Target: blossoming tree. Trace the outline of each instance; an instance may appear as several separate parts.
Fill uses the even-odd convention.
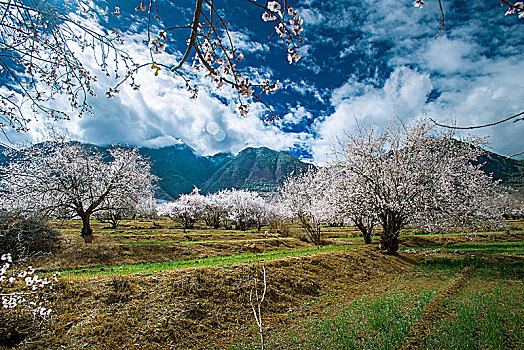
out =
[[[281,192],[283,202],[285,203],[293,217],[298,219],[300,224],[305,231],[311,242],[318,245],[322,243],[321,227],[323,222],[332,219],[334,207],[331,202],[329,192],[325,190],[329,187],[329,177],[326,169],[318,170],[314,168],[310,168],[309,170],[297,176],[288,178],[283,184]]]
[[[367,129],[359,126],[354,134],[346,134],[346,138],[340,142],[338,166],[343,168],[346,174],[352,176],[360,185],[354,188],[356,196],[366,199],[359,208],[364,212],[369,211],[373,213],[382,227],[381,238],[381,247],[391,254],[395,254],[398,249],[398,237],[401,230],[408,224],[424,227],[430,230],[440,230],[468,226],[492,227],[500,223],[502,211],[496,200],[501,190],[491,177],[481,170],[481,164],[476,165],[472,163],[483,151],[478,145],[479,140],[472,139],[461,141],[454,139],[452,132],[439,133],[427,122],[421,121],[411,128],[395,119],[382,133],[377,133],[374,128]]]
[[[205,197],[199,193],[199,189],[195,187],[191,193],[181,195],[176,201],[163,203],[157,207],[157,213],[161,216],[167,216],[174,220],[179,221],[182,225],[184,230],[193,228],[197,220],[202,219],[206,209],[207,201]]]
[[[137,149],[123,148],[110,148],[106,157],[94,149],[75,143],[61,141],[25,148],[8,164],[0,169],[0,190],[3,194],[0,200],[0,208],[21,211],[28,214],[63,217],[79,217],[82,221],[81,235],[87,244],[93,241],[93,233],[90,223],[91,216],[96,212],[110,210],[124,201],[136,203],[142,198],[151,196],[154,188],[153,181],[157,178],[150,173],[150,163],[139,154]]]
[[[72,112],[58,107],[51,101],[59,95],[65,95],[75,114],[93,113],[88,98],[94,95],[93,85],[96,81],[97,72],[89,69],[82,60],[80,52],[91,52],[102,73],[115,79],[115,84],[107,89],[106,96],[110,98],[117,94],[122,84],[127,83],[134,89],[141,87],[135,80],[136,72],[141,69],[150,69],[152,75],[157,76],[160,71],[177,75],[185,80],[187,89],[196,97],[199,89],[191,83],[196,71],[201,71],[216,84],[216,88],[230,86],[237,94],[239,114],[244,115],[248,113],[250,101],[259,101],[269,109],[268,119],[273,115],[273,110],[264,100],[263,95],[275,93],[280,83],[246,75],[238,66],[245,56],[235,47],[230,30],[230,24],[213,0],[194,0],[192,19],[188,22],[179,18],[163,17],[161,13],[166,4],[153,0],[137,2],[137,18],[146,24],[144,48],[150,58],[144,62],[139,62],[126,51],[118,20],[123,15],[131,18],[132,13],[123,13],[119,7],[109,10],[100,8],[95,1],[79,0],[59,4],[46,0],[0,0],[0,26],[0,73],[5,73],[6,77],[2,82],[12,93],[0,95],[0,128],[10,127],[17,131],[27,131],[27,123],[30,119],[23,107],[26,103],[31,105],[34,112],[56,119],[70,119]],[[286,0],[256,2],[251,0],[245,0],[246,5],[260,9],[261,16],[258,20],[272,23],[277,35],[272,37],[282,40],[290,63],[298,61],[301,57],[298,51],[302,42],[300,35],[303,22],[298,12],[290,6]],[[178,57],[176,63],[162,55],[168,46],[182,42],[179,33],[188,35],[184,51],[176,53]]]

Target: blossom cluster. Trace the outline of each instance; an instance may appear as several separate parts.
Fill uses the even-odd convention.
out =
[[[505,14],[505,15],[518,14],[518,18],[520,19],[524,19],[524,3],[522,2],[517,2],[513,4],[506,2],[506,3],[509,7]],[[506,1],[501,1],[501,6],[503,6],[505,2]]]
[[[22,106],[29,102],[33,111],[50,117],[55,120],[61,119],[68,120],[74,115],[92,114],[92,108],[86,99],[95,95],[92,85],[97,80],[96,75],[86,67],[77,52],[92,50],[95,61],[102,72],[109,76],[108,63],[110,52],[114,53],[115,61],[128,68],[132,63],[128,54],[118,47],[123,41],[117,31],[100,31],[87,25],[77,18],[98,19],[99,13],[93,10],[83,1],[67,4],[63,7],[53,6],[52,2],[7,1],[0,3],[0,11],[3,15],[0,24],[0,48],[3,58],[0,62],[0,72],[7,74],[6,82],[11,90],[17,92],[15,99],[4,95],[0,96],[0,129],[11,128],[17,132],[27,131],[27,125],[30,120],[28,113]],[[53,102],[60,95],[69,103],[70,108],[60,108]],[[71,42],[78,46],[79,50],[71,50]],[[117,8],[113,14],[118,17],[121,11]],[[65,12],[74,10],[75,15]]]
[[[199,74],[193,74],[183,68],[191,53],[195,54],[192,65],[196,72],[202,73],[209,79],[214,82],[217,89],[229,87],[236,91],[237,109],[241,116],[246,116],[249,112],[251,102],[257,101],[263,104],[269,111],[266,120],[275,120],[272,107],[265,102],[263,95],[274,94],[280,87],[280,83],[256,74],[249,76],[242,72],[240,64],[244,59],[244,54],[235,47],[230,30],[230,24],[212,2],[206,2],[207,8],[203,8],[203,1],[195,1],[196,6],[192,22],[187,25],[179,25],[161,22],[161,30],[154,34],[155,28],[151,24],[152,14],[155,14],[154,19],[159,20],[157,1],[153,0],[146,5],[142,0],[134,10],[148,13],[148,39],[144,41],[149,47],[152,60],[150,66],[156,76],[163,67],[169,72],[175,73],[185,80],[187,89],[193,99],[198,96],[198,88],[191,83],[191,79],[199,78]],[[286,52],[289,63],[297,62],[301,57],[299,50],[302,43],[300,35],[303,29],[303,20],[300,16],[298,11],[289,6],[285,0],[267,2],[265,6],[248,1],[264,10],[262,17],[265,22],[275,21],[275,31],[286,47]],[[156,60],[156,55],[165,51],[173,30],[190,30],[190,36],[186,43],[187,48],[181,59],[175,63],[165,64]],[[134,72],[145,64],[131,70],[123,79],[132,79]],[[118,17],[121,11],[115,8],[114,15]],[[113,96],[113,91],[108,91],[108,97]]]
[[[161,216],[167,216],[180,222],[184,228],[192,228],[197,220],[203,220],[210,226],[217,228],[222,225],[228,227],[234,224],[239,230],[244,230],[251,226],[256,226],[260,227],[263,224],[267,224],[290,217],[284,207],[274,198],[269,199],[261,197],[257,192],[236,189],[226,190],[204,196],[199,193],[199,189],[195,188],[192,193],[183,195],[178,200],[161,204],[157,208],[157,213]]]
[[[518,18],[520,19],[524,19],[524,3],[519,1],[519,2],[512,3],[512,2],[505,0],[501,0],[500,4],[502,6],[506,5],[510,8],[505,12],[506,17],[507,15],[518,14]],[[428,3],[422,0],[414,0],[412,3],[414,7],[415,7],[422,9]]]
[[[262,18],[265,22],[272,21],[276,21],[275,29],[276,33],[283,39],[287,46],[287,57],[289,64],[300,61],[301,55],[298,51],[302,42],[300,34],[303,30],[303,20],[300,16],[298,10],[295,10],[291,7],[287,7],[287,3],[284,3],[284,9],[278,1],[270,1],[267,5],[267,11],[263,13]]]
[[[418,8],[423,8],[427,3],[421,0],[415,0],[414,2],[413,0],[413,5]]]
[[[0,296],[3,309],[23,308],[31,311],[34,315],[46,318],[51,313],[52,309],[47,307],[45,297],[43,294],[46,290],[51,290],[53,282],[58,282],[58,277],[56,273],[49,279],[46,277],[40,277],[30,265],[26,270],[11,271],[14,264],[11,255],[8,253],[1,256],[2,265],[0,269]]]

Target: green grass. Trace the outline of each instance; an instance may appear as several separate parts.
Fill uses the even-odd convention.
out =
[[[108,266],[101,266],[78,269],[64,270],[59,273],[63,276],[90,276],[137,273],[146,273],[158,271],[170,270],[193,267],[227,266],[242,263],[250,263],[263,260],[271,260],[285,257],[306,255],[348,249],[358,247],[358,245],[346,245],[342,246],[328,246],[317,248],[312,248],[276,251],[260,253],[249,253],[236,255],[212,257],[207,258],[165,261],[160,262],[148,263],[129,264]]]
[[[459,259],[442,258],[426,261],[416,266],[414,270],[418,270],[428,272],[442,272],[455,274],[467,267],[475,267],[475,275],[482,278],[490,278],[497,277],[515,280],[522,280],[524,277],[524,262],[523,260],[511,262],[495,262],[476,256]]]
[[[159,245],[163,244],[182,243],[179,241],[180,242],[174,241],[135,241],[131,242],[123,242],[119,244],[124,245]]]
[[[450,281],[467,266],[474,266],[471,279],[466,286],[465,296],[461,294],[445,300],[446,316],[434,323],[429,324],[430,330],[418,349],[524,349],[524,303],[521,282],[512,280],[517,275],[523,275],[524,263],[492,263],[482,259],[441,259],[426,263],[416,268],[424,270],[424,278],[431,277],[446,276],[446,272],[453,271],[446,279]],[[420,319],[425,305],[438,294],[433,289],[413,294],[395,292],[376,299],[367,296],[339,306],[334,316],[305,320],[290,331],[278,332],[267,332],[266,337],[268,349],[398,349],[405,345],[406,338],[412,330],[412,326]],[[258,349],[258,339],[253,339],[252,343],[236,345],[235,349]]]
[[[222,243],[245,242],[254,242],[267,240],[264,237],[259,239],[241,239],[219,240],[206,240],[184,241],[145,241],[123,242],[119,244],[126,245],[144,245],[167,244],[189,244],[212,243]],[[292,238],[278,238],[278,240],[289,240]],[[269,239],[277,239],[275,238],[266,238]]]
[[[180,232],[175,233],[174,230],[165,230],[145,229],[142,231],[147,231],[147,233],[139,233],[117,232],[113,232],[116,230],[109,230],[100,230],[103,232],[108,232],[112,236],[126,236],[130,237],[159,236],[186,236],[190,235],[201,236],[212,236],[235,235],[244,235],[248,236],[253,235],[264,235],[264,232],[235,231],[226,231],[222,230],[211,233],[207,230],[199,231],[187,231],[186,233]],[[267,234],[267,236],[277,236],[277,234]],[[171,231],[171,233],[166,233],[165,231]],[[157,232],[155,231],[163,231],[165,232]]]
[[[452,316],[443,322],[439,322],[426,340],[426,349],[524,349],[524,317],[521,290],[512,288],[504,283],[499,285],[495,289],[485,288],[468,293],[462,298],[456,299],[448,304]]]
[[[282,334],[272,332],[268,336],[268,349],[398,349],[403,345],[413,323],[420,318],[424,306],[431,300],[435,293],[428,291],[416,295],[404,294],[396,294],[376,299],[365,297],[354,301],[341,307],[341,311],[333,316],[325,318],[305,321],[302,327],[297,331]],[[250,349],[255,348],[254,344],[240,344],[237,349]]]
[[[409,247],[404,249],[437,249],[454,250],[458,250],[471,253],[478,253],[480,252],[488,254],[501,254],[505,253],[510,254],[524,254],[524,241],[518,241],[516,242],[498,242],[476,243],[457,244],[445,245],[441,245],[418,247]]]

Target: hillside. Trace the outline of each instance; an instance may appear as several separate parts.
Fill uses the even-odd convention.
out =
[[[231,158],[231,155],[222,153],[211,157],[204,157],[195,155],[193,150],[188,146],[183,144],[158,149],[144,148],[140,148],[140,153],[151,160],[152,164],[152,172],[160,178],[159,185],[161,189],[159,195],[168,199],[177,198],[181,193],[190,193],[195,186],[201,188],[204,183],[226,162]]]
[[[485,155],[479,157],[478,162],[484,163],[483,169],[486,173],[491,174],[495,180],[501,180],[504,185],[516,188],[524,188],[524,160],[517,160],[508,158],[488,151]]]
[[[156,149],[150,148],[140,148],[140,153],[152,162],[152,172],[160,178],[157,197],[170,200],[175,199],[181,194],[191,192],[195,185],[205,193],[210,193],[229,188],[244,189],[264,192],[275,191],[290,174],[303,172],[309,165],[283,151],[275,151],[265,147],[257,148],[246,148],[235,156],[228,153],[219,153],[213,156],[197,156],[193,149],[184,144],[180,144]],[[524,188],[524,161],[507,158],[488,151],[484,156],[480,157],[478,162],[485,163],[483,167],[486,172],[492,174],[494,179],[501,179],[503,184],[517,188]],[[0,166],[8,160],[3,154],[0,145]],[[102,152],[107,152],[107,147],[102,147],[91,145],[85,146],[97,148]]]
[[[303,172],[309,165],[303,162],[283,151],[279,152],[271,150],[265,147],[259,148],[248,148],[243,150],[235,157],[231,159],[206,181],[202,189],[204,193],[211,193],[227,188],[246,189],[255,191],[268,192],[276,190],[290,174]]]

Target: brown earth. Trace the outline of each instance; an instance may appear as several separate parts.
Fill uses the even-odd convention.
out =
[[[252,265],[239,265],[225,268],[197,268],[155,273],[148,276],[127,275],[122,277],[63,278],[58,289],[58,300],[54,307],[56,314],[39,339],[20,348],[38,347],[53,348],[65,346],[69,349],[120,349],[124,348],[159,349],[179,348],[184,349],[222,348],[238,339],[249,339],[256,334],[252,312],[249,302],[249,294],[257,267]],[[263,310],[266,332],[296,321],[287,315],[305,309],[310,317],[320,313],[329,303],[311,309],[303,306],[314,304],[332,291],[342,291],[351,297],[362,292],[358,287],[373,280],[377,283],[387,282],[389,276],[409,270],[421,260],[421,256],[387,256],[379,252],[377,246],[364,246],[357,249],[292,258],[280,259],[266,263],[268,291]]]
[[[313,247],[306,242],[299,228],[294,228],[293,237],[277,237],[256,231],[208,230],[203,227],[189,230],[184,234],[178,224],[165,220],[156,222],[127,222],[116,230],[104,230],[107,224],[94,223],[95,242],[87,245],[79,235],[80,225],[77,221],[67,222],[67,228],[61,230],[62,240],[61,249],[54,254],[35,259],[31,264],[41,270],[46,271],[97,266],[188,259],[251,253],[256,253]],[[400,247],[418,247],[436,245],[447,245],[485,241],[498,242],[520,240],[524,239],[524,231],[514,231],[510,234],[504,232],[496,233],[480,233],[476,234],[420,236],[399,238]],[[364,244],[363,239],[335,239],[342,237],[358,237],[358,233],[352,228],[325,228],[326,243],[331,244]]]
[[[260,271],[260,265],[240,264],[231,267],[192,268],[146,274],[132,274],[115,277],[74,277],[62,278],[57,287],[52,317],[42,328],[40,336],[26,339],[17,347],[23,349],[214,349],[226,348],[240,341],[256,341],[258,335],[249,300],[255,274]],[[442,276],[430,279],[412,269],[420,262],[437,257],[459,257],[461,253],[420,250],[401,252],[397,257],[382,254],[375,243],[348,250],[268,261],[264,263],[267,270],[268,297],[262,306],[265,334],[269,335],[294,329],[304,320],[336,312],[339,305],[364,295],[382,295],[387,292],[396,291],[413,292],[429,284],[439,290],[450,284],[450,277]],[[152,245],[126,245],[117,239],[103,237],[91,245],[85,245],[75,235],[59,254],[35,261],[40,268],[77,267],[82,264],[91,265],[191,258],[270,250],[279,250],[308,247],[306,243],[293,239],[258,238],[251,242],[234,242]],[[457,236],[406,237],[401,239],[401,246],[408,247],[439,245],[444,238],[446,243],[520,241],[524,239],[524,232],[510,234],[500,233]],[[358,243],[354,241],[341,240],[346,244]]]
[[[180,242],[165,244],[121,244],[122,240],[105,238],[99,238],[94,243],[86,245],[80,237],[76,237],[55,254],[35,259],[32,263],[41,270],[48,270],[66,269],[105,265],[112,265],[147,262],[156,262],[169,260],[192,259],[248,253],[257,253],[269,251],[306,248],[311,246],[299,240],[282,238],[271,238],[265,239],[221,241],[217,242],[189,243]]]

